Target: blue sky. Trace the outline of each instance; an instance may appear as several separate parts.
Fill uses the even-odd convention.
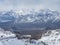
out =
[[[46,8],[56,10],[60,11],[60,0],[0,0],[0,10],[7,10],[14,9],[27,8],[33,8],[37,9],[41,8],[45,8],[48,9]]]

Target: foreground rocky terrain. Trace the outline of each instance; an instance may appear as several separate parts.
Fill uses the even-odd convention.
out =
[[[0,45],[60,45],[60,36],[59,29],[57,30],[50,30],[46,32],[48,33],[43,34],[41,38],[37,40],[31,39],[33,40],[27,39],[17,39],[16,35],[9,31],[0,31]]]

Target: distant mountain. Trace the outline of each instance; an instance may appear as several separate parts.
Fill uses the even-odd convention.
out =
[[[0,27],[1,27],[5,29],[8,29],[6,28],[10,29],[10,28],[15,30],[19,30],[24,29],[22,30],[27,29],[41,29],[39,28],[48,29],[55,29],[60,28],[60,13],[56,11],[52,11],[48,9],[42,9],[37,11],[32,9],[33,10],[23,10],[17,11],[13,10],[9,11],[4,11],[0,13]]]

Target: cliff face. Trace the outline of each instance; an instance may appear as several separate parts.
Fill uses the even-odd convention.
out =
[[[19,31],[14,31],[14,32],[19,40],[21,37],[21,36],[26,35],[31,35],[30,39],[36,39],[37,40],[41,38],[43,34],[44,34],[48,31],[46,30],[23,30]]]

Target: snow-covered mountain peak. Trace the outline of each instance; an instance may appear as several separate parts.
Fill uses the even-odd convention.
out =
[[[49,9],[40,9],[40,10],[31,9],[31,10],[30,9],[21,9],[21,10],[10,10],[10,11],[7,11],[6,12],[4,11],[0,14],[0,23],[1,23],[1,25],[5,25],[5,26],[8,25],[11,26],[12,25],[14,26],[14,25],[18,25],[19,24],[19,26],[22,25],[23,28],[23,24],[25,25],[25,24],[28,24],[26,27],[29,26],[30,27],[30,26],[33,26],[33,27],[44,27],[45,28],[45,25],[46,25],[46,27],[49,27],[52,28],[53,27],[54,28],[60,27],[59,25],[60,25],[60,13],[56,11],[53,10],[49,10]],[[22,23],[24,23],[22,24]],[[41,25],[43,25],[41,26]],[[4,13],[3,12],[4,12]],[[53,26],[54,25],[54,26]]]

